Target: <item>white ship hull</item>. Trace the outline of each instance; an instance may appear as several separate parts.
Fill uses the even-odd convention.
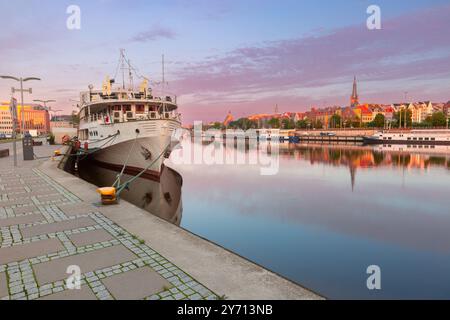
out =
[[[87,130],[96,134],[97,139],[87,140],[81,140],[82,146],[87,142],[89,157],[96,165],[104,168],[120,172],[125,165],[125,173],[133,175],[137,174],[144,170],[146,175],[159,176],[165,157],[168,156],[177,142],[174,138],[173,132],[181,127],[180,122],[172,120],[157,119],[159,120],[151,120],[127,122],[104,125],[99,125],[91,124]]]
[[[369,144],[383,144],[390,145],[394,144],[417,145],[450,145],[450,130],[413,130],[409,131],[381,132],[369,137],[363,137],[364,143]]]

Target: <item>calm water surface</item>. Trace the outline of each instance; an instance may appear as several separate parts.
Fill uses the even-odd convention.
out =
[[[329,298],[450,298],[450,147],[438,147],[431,149],[408,149],[404,146],[390,148],[385,147],[334,146],[285,144],[280,147],[280,170],[276,176],[260,176],[258,167],[245,165],[235,166],[211,165],[171,165],[183,176],[183,217],[180,225]],[[369,291],[366,285],[368,265],[378,265],[381,269],[381,291]]]
[[[170,160],[166,163],[182,176],[182,182],[170,171],[159,185],[153,181],[142,181],[131,189],[128,199],[154,213],[327,297],[336,299],[351,298],[377,299],[382,298],[450,298],[450,147],[412,149],[405,146],[378,147],[284,144],[280,146],[280,168],[277,175],[261,176],[259,165],[211,165],[175,164]],[[381,269],[381,291],[369,291],[366,285],[368,265],[378,265]],[[161,204],[162,213],[155,212],[155,199]],[[189,147],[190,142],[184,142],[183,148]],[[173,152],[171,159],[178,154],[179,150]]]

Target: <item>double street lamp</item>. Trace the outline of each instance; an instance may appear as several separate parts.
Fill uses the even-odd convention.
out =
[[[45,111],[46,109],[49,113],[53,111],[54,113],[59,110],[52,110],[50,106],[47,106],[47,103],[56,102],[56,100],[45,100],[35,99],[33,101],[35,102],[39,102],[43,104]]]
[[[22,129],[21,131],[23,136],[25,132],[25,128],[24,109],[24,104],[23,93],[25,92],[32,93],[32,88],[31,88],[24,90],[23,87],[23,82],[25,82],[33,80],[37,80],[38,81],[42,79],[35,77],[19,78],[11,76],[0,76],[0,78],[5,79],[9,79],[14,80],[20,82],[20,89],[15,89],[17,88],[12,87],[12,93],[19,92],[21,93],[21,107]]]

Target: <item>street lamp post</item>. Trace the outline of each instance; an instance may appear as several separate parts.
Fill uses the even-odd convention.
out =
[[[36,102],[40,102],[44,104],[44,108],[50,112],[51,111],[51,107],[47,107],[47,103],[54,102],[56,102],[56,100],[45,100],[35,99],[32,101]]]
[[[32,93],[32,88],[31,88],[24,90],[23,87],[23,82],[34,80],[42,80],[39,78],[35,77],[19,78],[11,76],[0,76],[0,78],[5,79],[9,79],[14,80],[20,82],[20,89],[12,88],[12,93],[19,92],[21,93],[21,104],[22,108],[21,112],[22,122],[22,137],[23,137],[25,129],[24,110],[24,102],[23,93],[25,92]]]
[[[50,116],[50,112],[54,112],[56,111],[52,110],[50,106],[47,106],[47,103],[56,102],[56,100],[45,100],[36,99],[32,100],[35,102],[39,102],[43,104],[44,105],[44,109],[48,111]]]

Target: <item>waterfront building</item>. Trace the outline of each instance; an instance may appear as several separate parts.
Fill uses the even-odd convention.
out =
[[[45,134],[50,131],[50,123],[49,112],[40,105],[30,104],[32,105],[25,105],[23,114],[25,122],[25,132],[36,131],[38,135]],[[10,102],[2,102],[0,105],[0,132],[6,134],[12,134],[12,126],[13,128],[12,118],[10,112]],[[18,119],[17,132],[21,133],[22,127],[22,106],[18,104],[17,109],[17,115]]]
[[[368,123],[372,122],[374,118],[374,114],[371,109],[370,109],[368,104],[363,104],[365,105],[360,105],[357,107],[353,109],[356,116],[360,119],[361,123],[365,124]]]
[[[449,101],[444,105],[443,110],[443,111],[447,118],[449,118],[450,116],[450,101]]]
[[[407,109],[411,111],[412,117],[412,122],[415,123],[420,123],[426,120],[427,117],[432,115],[434,111],[433,104],[429,101],[425,102],[410,103],[407,108]]]
[[[13,127],[13,121],[11,113],[9,109],[9,105],[8,107],[6,107],[2,105],[0,108],[0,134],[4,134],[8,136],[12,135]]]

